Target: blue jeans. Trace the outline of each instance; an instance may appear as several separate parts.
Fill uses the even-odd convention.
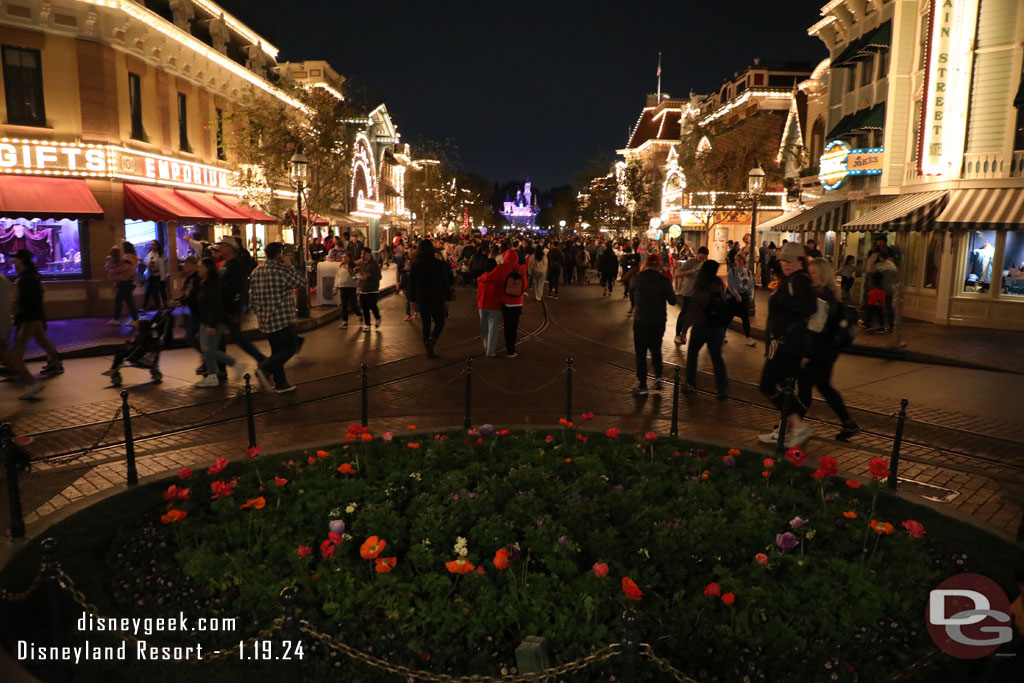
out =
[[[502,316],[502,311],[491,310],[479,308],[481,337],[487,356],[496,356],[496,349],[498,338],[498,331]]]
[[[701,348],[706,345],[712,361],[717,393],[721,395],[727,394],[728,382],[726,368],[722,355],[722,347],[725,336],[725,328],[713,326],[703,322],[695,322],[689,330],[686,366],[686,382],[696,388],[698,354]]]
[[[227,328],[226,323],[219,323],[215,326],[211,326],[204,323],[200,325],[199,336],[200,346],[206,366],[207,375],[216,377],[218,373],[218,362],[231,367],[237,363],[235,359],[219,349],[219,345]]]

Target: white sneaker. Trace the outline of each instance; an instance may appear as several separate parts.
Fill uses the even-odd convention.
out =
[[[750,337],[748,337],[746,341],[746,345],[752,347],[756,346],[757,344],[756,340]]]
[[[255,370],[255,374],[261,387],[264,391],[271,392],[274,390],[274,385],[266,374],[258,365]]]
[[[348,322],[346,321],[338,325],[338,328],[341,329],[346,329],[348,326]]]
[[[234,365],[230,366],[233,381],[241,381],[249,364],[241,361],[237,361]]]
[[[771,433],[760,434],[758,438],[760,442],[768,444],[778,443],[779,431],[777,426]]]
[[[814,432],[813,427],[805,421],[800,427],[787,434],[785,445],[786,449],[798,446],[802,446],[810,439]]]
[[[32,398],[42,391],[46,387],[42,382],[37,382],[28,386],[19,398],[21,400],[28,400]]]
[[[110,319],[106,324],[110,326],[121,326],[121,320],[117,319]]]
[[[138,327],[139,323],[138,319],[129,322],[125,324],[126,326],[131,327],[133,328]]]
[[[219,386],[219,381],[217,377],[212,375],[208,375],[208,376],[198,382],[194,383],[194,387],[203,388],[213,388]]]

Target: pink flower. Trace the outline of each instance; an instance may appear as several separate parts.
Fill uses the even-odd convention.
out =
[[[382,434],[382,438],[386,441],[390,441],[392,440],[394,436],[393,432],[387,431]]]
[[[721,588],[719,584],[715,582],[712,582],[705,587],[704,592],[704,596],[712,596],[717,597],[721,595]]]
[[[237,479],[226,483],[226,482],[218,480],[211,483],[211,490],[213,493],[211,499],[233,495],[235,492],[234,488],[237,484]]]
[[[923,538],[926,532],[922,524],[914,520],[907,520],[902,523],[902,525],[913,538]]]
[[[554,437],[550,435],[548,435],[545,437],[545,441],[549,443],[553,442],[554,441]]]
[[[590,421],[594,419],[596,415],[592,412],[585,412],[581,414],[581,419],[584,421]]]
[[[190,490],[187,488],[182,488],[175,485],[170,485],[164,494],[164,500],[170,502],[184,500],[190,497]]]

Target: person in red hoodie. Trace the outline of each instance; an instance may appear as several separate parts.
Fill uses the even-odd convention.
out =
[[[493,283],[500,298],[506,346],[507,357],[514,358],[518,356],[515,345],[517,339],[519,322],[523,307],[523,295],[526,290],[527,282],[527,273],[525,265],[520,265],[518,253],[513,249],[509,249],[504,254],[504,261],[493,270],[483,276],[488,281]]]
[[[502,309],[501,296],[499,292],[497,283],[489,277],[498,264],[495,259],[488,259],[485,272],[477,278],[477,304],[479,309],[481,337],[487,357],[495,357],[498,335],[498,329],[501,321]]]

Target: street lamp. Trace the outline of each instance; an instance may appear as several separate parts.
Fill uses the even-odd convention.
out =
[[[296,236],[297,248],[297,265],[304,282],[307,277],[305,255],[306,244],[302,221],[303,215],[302,201],[305,181],[307,177],[308,161],[300,147],[290,159],[290,179],[297,184],[297,232]],[[308,283],[299,289],[297,306],[299,317],[310,317],[309,292]]]
[[[559,231],[559,237],[561,237],[561,235],[564,230],[566,225],[566,221],[564,220],[560,220],[559,223],[560,230]]]
[[[755,280],[754,275],[757,252],[757,246],[756,233],[758,200],[760,195],[764,192],[765,174],[757,161],[755,161],[755,167],[750,170],[748,174],[748,192],[751,196],[752,200],[752,210],[750,244],[750,249],[747,260],[749,269],[751,276],[751,285]],[[760,266],[764,269],[764,262]],[[751,302],[753,302],[753,297],[751,294]]]
[[[631,198],[627,201],[626,208],[630,216],[630,237],[632,241],[635,236],[634,231],[633,220],[634,214],[637,208],[637,202]]]

